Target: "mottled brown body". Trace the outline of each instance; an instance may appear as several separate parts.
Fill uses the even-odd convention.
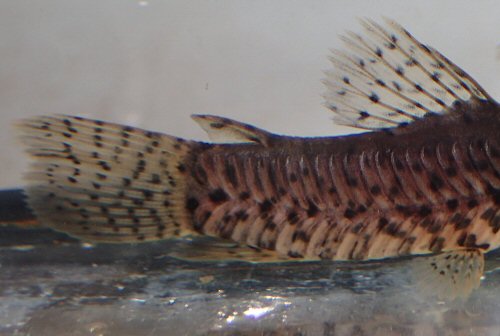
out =
[[[464,248],[478,248],[484,251],[498,247],[500,240],[500,134],[494,125],[498,125],[500,109],[496,103],[473,102],[462,107],[457,103],[453,112],[445,116],[428,116],[411,124],[382,132],[327,138],[297,138],[273,136],[267,146],[256,144],[201,145],[193,151],[187,165],[189,173],[186,206],[191,216],[193,228],[200,233],[230,239],[259,248],[276,250],[281,256],[335,259],[361,259],[434,252]]]

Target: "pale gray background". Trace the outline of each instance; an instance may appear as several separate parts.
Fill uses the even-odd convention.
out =
[[[437,48],[471,74],[496,98],[500,98],[500,61],[498,55],[500,40],[500,1],[494,1],[278,1],[141,1],[109,0],[77,1],[57,0],[35,1],[4,1],[0,1],[0,156],[1,164],[0,187],[20,186],[27,161],[18,143],[11,125],[18,118],[39,114],[62,113],[83,115],[133,125],[186,137],[206,140],[205,134],[188,118],[193,113],[219,114],[252,123],[275,132],[299,135],[332,135],[347,131],[334,126],[328,111],[322,105],[322,71],[330,67],[326,57],[330,48],[341,47],[338,35],[347,30],[360,30],[356,18],[363,17],[379,19],[383,16],[394,18],[409,29],[420,40]]]

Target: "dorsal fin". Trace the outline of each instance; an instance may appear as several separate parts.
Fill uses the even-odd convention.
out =
[[[252,142],[260,144],[266,147],[270,146],[273,139],[275,139],[279,136],[263,130],[251,125],[247,124],[223,117],[210,115],[192,115],[191,117],[206,131],[210,139],[215,142],[232,143],[245,143]]]
[[[421,43],[396,22],[386,19],[386,28],[370,20],[363,20],[362,24],[366,32],[365,36],[349,33],[342,38],[348,51],[334,51],[331,59],[335,70],[326,73],[327,77],[324,81],[328,91],[324,94],[326,106],[336,114],[334,119],[338,124],[371,130],[375,130],[405,125],[430,114],[445,114],[451,111],[456,102],[474,104],[480,101],[494,101],[471,77],[436,50]]]

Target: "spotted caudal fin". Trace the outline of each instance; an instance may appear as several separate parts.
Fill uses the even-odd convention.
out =
[[[156,240],[191,233],[184,211],[184,204],[186,184],[184,160],[193,144],[181,139],[162,134],[100,121],[68,116],[43,116],[20,121],[19,128],[22,133],[22,138],[34,160],[27,176],[29,183],[26,190],[29,204],[42,224],[85,240],[105,242],[123,242]]]
[[[446,114],[465,104],[469,104],[471,109],[480,104],[493,101],[486,91],[470,76],[436,50],[419,42],[406,30],[398,24],[387,19],[385,27],[367,19],[361,22],[366,30],[364,35],[349,33],[343,39],[346,46],[346,51],[335,51],[331,58],[334,67],[332,71],[327,72],[327,77],[324,82],[328,91],[324,94],[326,106],[334,112],[336,123],[364,129],[373,130],[402,126],[432,114]]]
[[[253,126],[230,119],[211,115],[192,115],[192,117],[207,133],[212,141],[216,142],[233,143],[256,143],[267,147],[271,146],[274,140],[275,140],[281,137]]]
[[[484,257],[481,251],[476,249],[465,249],[456,251],[444,252],[436,255],[419,257],[411,261],[411,272],[420,293],[428,297],[433,297],[444,300],[453,300],[457,298],[466,299],[471,293],[475,289],[479,287],[484,267]]]

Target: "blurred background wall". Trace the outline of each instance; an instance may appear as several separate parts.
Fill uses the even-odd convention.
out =
[[[188,117],[196,113],[218,114],[251,123],[278,133],[309,136],[340,134],[351,131],[335,126],[327,109],[322,106],[322,71],[329,68],[327,57],[330,49],[342,47],[338,36],[346,30],[361,31],[356,18],[368,17],[379,20],[384,16],[396,19],[422,41],[437,48],[471,74],[496,98],[500,98],[500,60],[498,56],[500,41],[500,1],[395,1],[293,1],[285,0],[263,1],[193,1],[55,0],[37,1],[0,1],[0,188],[20,186],[27,161],[18,142],[12,125],[18,118],[40,114],[74,114],[123,123],[191,138],[207,140],[204,134]]]

